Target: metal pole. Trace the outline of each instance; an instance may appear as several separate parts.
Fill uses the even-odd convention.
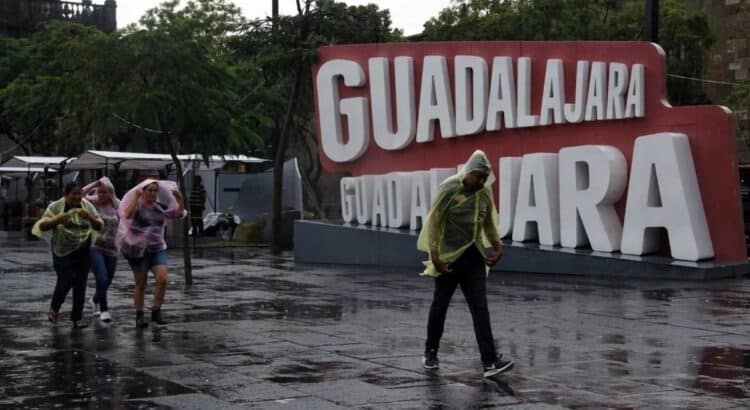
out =
[[[645,34],[646,40],[654,43],[658,43],[658,39],[659,23],[658,19],[659,11],[659,0],[646,0],[646,9],[645,11],[646,15],[646,19]]]
[[[279,13],[279,5],[278,0],[272,0],[272,16],[274,19],[278,17]]]
[[[215,175],[213,176],[215,177],[214,184],[214,202],[213,204],[214,208],[214,212],[218,212],[218,200],[219,202],[218,193],[218,180],[220,169],[215,169],[217,170],[214,170]]]

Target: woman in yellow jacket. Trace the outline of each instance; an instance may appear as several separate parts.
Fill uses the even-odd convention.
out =
[[[439,365],[437,354],[449,303],[456,288],[459,284],[471,311],[475,333],[482,359],[485,378],[511,369],[514,362],[498,357],[492,333],[486,293],[486,277],[490,267],[495,265],[503,255],[497,230],[497,213],[489,186],[492,179],[492,170],[486,155],[477,149],[472,155],[463,169],[440,185],[425,226],[420,234],[418,248],[430,254],[430,260],[425,263],[426,268],[422,275],[435,277],[435,290],[428,321],[427,337],[423,364],[426,369],[437,369]],[[486,246],[491,244],[493,251],[490,255],[486,255]]]
[[[58,323],[60,314],[59,310],[71,288],[73,289],[73,307],[71,313],[71,318],[74,328],[84,328],[88,326],[82,315],[85,299],[85,295],[88,273],[90,268],[89,249],[93,230],[100,230],[102,226],[102,221],[93,205],[82,197],[82,190],[80,185],[74,181],[65,185],[63,197],[49,205],[41,219],[34,226],[32,232],[35,236],[43,238],[50,242],[53,255],[53,263],[57,276],[57,280],[51,303],[48,319],[54,323]]]

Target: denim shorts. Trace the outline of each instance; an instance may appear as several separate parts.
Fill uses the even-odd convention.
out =
[[[152,268],[156,266],[167,266],[168,264],[166,251],[162,250],[154,253],[150,252],[146,252],[142,258],[132,259],[128,258],[129,265],[134,272],[144,273],[149,271]]]

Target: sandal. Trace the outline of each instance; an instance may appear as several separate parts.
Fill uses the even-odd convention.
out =
[[[81,329],[86,328],[90,325],[86,321],[82,319],[82,320],[75,321],[73,324],[73,328],[76,329]]]
[[[48,319],[51,323],[56,324],[59,322],[60,313],[50,310],[49,314],[48,315]]]

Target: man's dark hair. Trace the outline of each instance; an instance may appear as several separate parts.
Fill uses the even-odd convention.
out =
[[[64,190],[63,188],[64,195],[68,195],[71,192],[76,188],[80,188],[81,186],[80,182],[74,181],[70,181],[64,185]]]

